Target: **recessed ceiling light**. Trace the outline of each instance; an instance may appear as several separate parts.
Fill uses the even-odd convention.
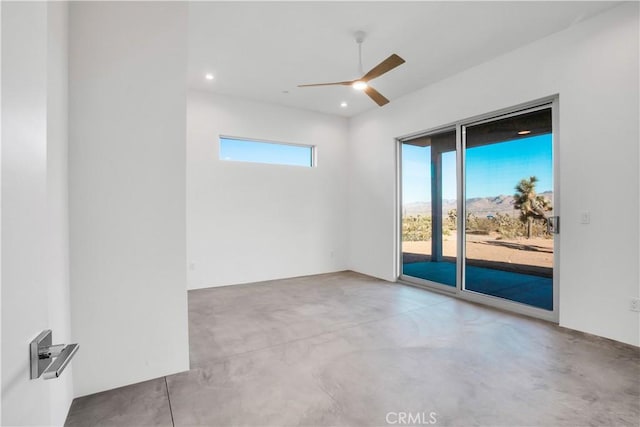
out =
[[[205,79],[208,80],[212,80],[214,79],[214,75],[210,73],[208,73],[205,75]]]
[[[345,108],[348,106],[347,102],[343,102],[345,101],[341,102],[340,107]]]
[[[519,135],[526,135],[531,133],[531,130],[523,130],[516,133]]]
[[[355,81],[352,85],[353,88],[357,90],[365,90],[368,86],[366,82],[358,80],[359,81]]]

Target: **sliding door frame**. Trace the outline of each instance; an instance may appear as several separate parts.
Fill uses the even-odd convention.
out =
[[[493,121],[551,107],[552,121],[553,190],[553,207],[555,215],[561,216],[560,199],[559,160],[559,98],[558,94],[458,121],[450,124],[396,138],[397,185],[396,238],[396,276],[399,282],[448,294],[458,298],[557,323],[559,319],[560,240],[558,234],[554,235],[553,274],[553,310],[546,310],[501,298],[470,291],[464,289],[465,278],[464,274],[466,259],[465,246],[466,232],[466,194],[464,170],[465,166],[465,127]],[[456,130],[456,166],[457,188],[457,231],[456,288],[402,274],[402,154],[402,143],[412,139],[454,129]]]
[[[404,275],[403,270],[402,233],[403,203],[402,196],[403,192],[402,181],[402,144],[415,139],[445,132],[456,131],[457,136],[457,125],[454,123],[401,137],[396,139],[397,154],[396,158],[397,166],[397,221],[397,228],[396,226],[397,237],[395,240],[397,244],[396,260],[397,264],[396,276],[401,282],[434,290],[448,294],[458,294],[459,281],[456,279],[456,287],[452,287],[447,285],[416,277]],[[458,269],[458,261],[456,258],[456,272]],[[456,152],[459,145],[456,138]],[[458,162],[457,153],[456,155],[456,165]]]

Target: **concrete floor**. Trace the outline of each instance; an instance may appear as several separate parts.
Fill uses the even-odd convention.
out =
[[[640,349],[563,329],[552,324],[499,311],[426,291],[348,272],[253,284],[189,291],[191,371],[76,399],[67,420],[67,426],[113,425],[118,426],[166,425],[249,426],[379,426],[397,422],[402,413],[420,417],[417,424],[468,426],[638,426],[640,422]]]

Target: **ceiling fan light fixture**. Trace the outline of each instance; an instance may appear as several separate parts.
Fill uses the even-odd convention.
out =
[[[368,86],[368,85],[366,82],[359,80],[352,83],[352,87],[356,90],[360,90],[361,91],[365,90]]]
[[[357,80],[351,80],[327,83],[319,83],[298,85],[298,87],[329,86],[352,86],[353,89],[363,92],[379,106],[381,107],[389,103],[389,100],[372,87],[368,85],[368,82],[381,76],[401,65],[406,61],[394,53],[366,73],[363,73],[362,66],[362,45],[365,35],[361,30],[354,34],[358,45],[359,61],[359,70],[362,77]]]

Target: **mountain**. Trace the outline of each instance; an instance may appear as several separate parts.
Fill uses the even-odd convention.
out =
[[[520,214],[514,207],[514,199],[512,195],[498,195],[500,196],[474,198],[468,199],[466,206],[468,211],[479,217],[482,216],[493,215],[500,213],[516,216]],[[416,202],[403,205],[403,215],[407,216],[416,215],[422,215],[431,216],[431,202]],[[443,212],[448,212],[449,210],[457,208],[457,200],[443,200]],[[553,192],[547,191],[539,194],[550,200],[553,200]]]

